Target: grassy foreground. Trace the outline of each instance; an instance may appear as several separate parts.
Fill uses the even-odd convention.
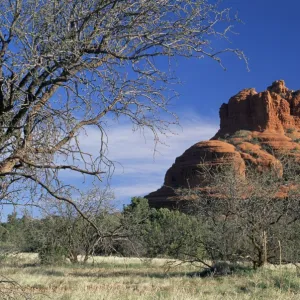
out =
[[[70,299],[74,300],[85,299],[103,299],[107,300],[126,299],[152,299],[183,299],[187,300],[198,299],[287,299],[300,299],[300,278],[293,267],[269,267],[255,272],[251,271],[230,276],[213,278],[202,278],[188,276],[197,270],[194,266],[188,265],[182,265],[166,271],[163,266],[167,261],[158,259],[150,261],[142,261],[136,258],[98,257],[91,261],[85,266],[81,265],[75,266],[70,265],[55,267],[39,266],[37,256],[33,254],[19,254],[2,261],[0,273],[2,279],[12,279],[19,284],[12,286],[11,284],[1,283],[0,288],[0,299],[25,299],[24,295],[30,297],[27,299]]]

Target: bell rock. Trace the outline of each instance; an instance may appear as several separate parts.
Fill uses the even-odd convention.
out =
[[[278,167],[278,173],[282,172],[281,162],[277,159],[281,155],[288,155],[300,160],[300,90],[294,91],[287,88],[283,80],[277,80],[263,92],[257,92],[254,88],[245,89],[229,99],[228,103],[223,103],[220,108],[220,130],[208,141],[202,141],[195,144],[185,151],[181,156],[177,157],[173,165],[167,170],[163,185],[160,189],[145,196],[148,200],[151,207],[160,208],[160,207],[177,208],[178,198],[175,192],[176,188],[204,188],[207,183],[198,170],[204,165],[215,167],[225,164],[234,164],[236,172],[244,173],[246,166],[250,165],[262,171],[273,166]]]

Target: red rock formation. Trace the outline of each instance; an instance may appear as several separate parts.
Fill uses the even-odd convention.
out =
[[[156,207],[171,207],[176,203],[168,198],[175,196],[174,189],[181,187],[186,188],[204,187],[207,183],[201,174],[202,168],[206,166],[216,168],[221,165],[235,163],[236,168],[239,173],[243,174],[245,170],[245,164],[240,154],[233,145],[219,140],[209,140],[211,141],[200,142],[194,145],[184,152],[180,157],[176,158],[175,162],[167,172],[165,176],[164,186],[157,191],[148,195],[147,197],[151,206]]]
[[[180,156],[166,173],[164,184],[160,189],[146,196],[153,207],[172,207],[176,205],[174,189],[181,187],[186,188],[205,188],[206,183],[200,171],[203,166],[215,167],[223,164],[234,163],[238,172],[242,174],[245,170],[245,164],[251,164],[260,170],[276,166],[278,173],[282,172],[282,167],[276,156],[287,153],[300,158],[300,91],[293,92],[287,88],[283,80],[277,80],[266,91],[258,93],[253,89],[247,89],[243,90],[229,100],[228,104],[222,104],[220,111],[220,129],[210,141],[200,142],[192,146]]]
[[[287,128],[294,128],[299,121],[300,101],[300,95],[288,90],[284,85],[284,81],[280,80],[273,83],[266,91],[258,93],[253,89],[246,89],[240,92],[229,100],[228,104],[223,104],[220,109],[220,116],[221,122],[219,131],[216,135],[216,137],[222,137],[227,134],[232,134],[240,130],[258,131],[261,132],[267,130],[283,134]]]

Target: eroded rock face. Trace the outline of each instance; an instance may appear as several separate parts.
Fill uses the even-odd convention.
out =
[[[202,166],[215,167],[225,164],[233,163],[237,171],[242,175],[245,171],[245,165],[250,164],[262,171],[267,168],[276,167],[279,173],[282,172],[282,167],[276,156],[283,154],[289,154],[300,158],[300,91],[292,91],[287,88],[283,80],[278,80],[268,87],[266,91],[258,93],[253,88],[243,90],[231,98],[227,104],[222,104],[220,111],[220,129],[211,140],[197,143],[184,152],[180,157],[176,158],[175,162],[166,173],[164,184],[160,189],[146,196],[151,207],[165,207],[174,208],[176,205],[174,189],[179,188],[205,188],[207,183],[201,174]]]
[[[285,134],[284,133],[287,128],[293,128],[299,123],[300,99],[300,95],[287,89],[284,84],[284,81],[280,80],[274,82],[266,91],[258,93],[253,89],[246,89],[240,92],[229,100],[228,104],[222,104],[220,111],[220,129],[216,136],[217,137],[223,137],[227,134],[232,134],[240,130],[257,131],[261,132],[267,130]]]
[[[163,187],[147,196],[149,202],[152,207],[165,207],[174,208],[175,202],[170,198],[175,196],[174,188],[187,188],[204,187],[207,183],[205,179],[201,174],[201,173],[206,171],[202,168],[209,167],[216,168],[221,165],[234,163],[236,170],[242,175],[245,171],[245,163],[240,154],[233,145],[219,140],[212,140],[208,141],[200,142],[191,147],[183,153],[180,157],[176,158],[175,162],[166,173]]]

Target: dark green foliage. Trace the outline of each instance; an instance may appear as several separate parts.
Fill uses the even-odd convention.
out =
[[[67,255],[67,250],[61,246],[59,245],[52,244],[48,242],[43,247],[39,249],[38,253],[41,264],[46,265],[60,265],[64,263]]]
[[[167,209],[150,209],[147,200],[143,198],[133,198],[131,204],[124,209],[124,217],[122,223],[128,234],[130,242],[139,250],[139,254],[148,257],[158,257],[187,258],[202,259],[204,254],[201,237],[201,226],[197,219],[193,217],[177,211],[171,211]]]
[[[234,264],[222,261],[220,261],[211,266],[212,267],[206,268],[200,272],[192,273],[188,274],[189,276],[194,277],[207,277],[212,276],[210,277],[223,276],[235,274],[242,274],[251,270],[249,267],[246,267],[238,264]]]
[[[169,211],[167,208],[158,210],[151,216],[150,223],[145,233],[145,238],[149,245],[148,248],[148,256],[154,257],[162,254],[168,256],[176,258],[185,258],[190,257],[199,258],[203,258],[203,247],[201,237],[201,226],[197,219],[191,216],[186,215],[177,211]]]
[[[290,134],[294,132],[295,130],[295,128],[287,128],[286,131],[286,133]]]
[[[259,138],[255,137],[253,137],[249,142],[253,144],[259,144],[260,142]]]
[[[39,238],[40,234],[39,233],[41,229],[41,223],[39,220],[31,218],[25,215],[20,218],[17,217],[17,213],[12,213],[14,214],[8,215],[7,222],[0,225],[0,252],[12,252],[16,251],[23,252],[37,252],[37,251],[41,245]]]
[[[273,151],[271,147],[267,144],[262,143],[261,145],[261,149],[265,150],[267,152],[272,153],[272,151]]]

